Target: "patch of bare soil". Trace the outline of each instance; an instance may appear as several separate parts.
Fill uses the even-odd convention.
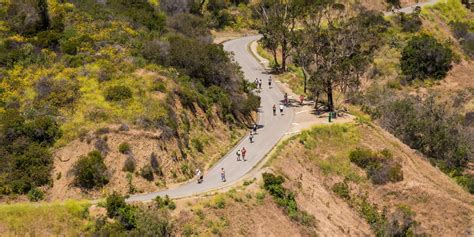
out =
[[[193,174],[193,170],[198,167],[204,170],[209,165],[216,160],[239,138],[243,131],[236,128],[232,131],[222,121],[210,121],[204,118],[206,114],[198,108],[194,114],[183,110],[183,114],[188,112],[191,129],[188,134],[190,140],[194,138],[199,139],[204,147],[202,152],[197,151],[193,146],[192,142],[188,141],[188,147],[183,139],[167,135],[161,130],[148,131],[137,128],[131,128],[125,131],[121,130],[119,125],[111,125],[103,129],[102,133],[91,132],[80,139],[76,139],[67,145],[56,150],[54,156],[54,169],[52,175],[54,183],[48,194],[48,200],[59,200],[85,198],[99,198],[113,191],[125,194],[129,193],[130,187],[127,172],[123,171],[124,164],[129,155],[136,163],[135,172],[131,175],[132,179],[131,183],[136,193],[143,193],[156,191],[186,180]],[[105,154],[105,161],[110,177],[110,182],[103,188],[90,191],[83,190],[73,186],[74,176],[72,172],[74,164],[83,156],[98,148]],[[148,181],[140,176],[140,171],[144,166],[150,165],[150,161],[152,153],[154,153],[163,172],[163,178],[155,175],[153,181]],[[130,145],[131,151],[128,155],[119,152],[119,145],[125,142]],[[186,151],[186,157],[182,156],[181,150]]]
[[[422,156],[402,143],[393,136],[379,128],[359,125],[360,140],[356,146],[363,146],[376,150],[389,149],[395,158],[401,162],[404,178],[401,182],[382,185],[374,185],[368,181],[358,185],[357,190],[362,193],[367,193],[370,201],[378,205],[380,209],[386,206],[390,212],[400,205],[407,205],[416,213],[415,220],[420,223],[419,230],[435,236],[469,236],[473,234],[474,198],[438,169],[434,167]],[[301,208],[316,217],[319,234],[326,236],[350,236],[371,235],[370,227],[355,211],[331,191],[332,184],[343,180],[339,175],[325,175],[317,165],[308,158],[316,156],[320,160],[326,154],[349,153],[353,148],[349,147],[342,150],[333,150],[323,144],[319,145],[312,151],[305,150],[302,144],[296,141],[292,141],[282,150],[292,150],[277,158],[272,164],[274,168],[288,178],[291,189],[297,190],[297,201]],[[362,175],[366,175],[363,171],[351,163],[352,168],[358,171]]]
[[[372,185],[368,189],[376,202],[390,207],[394,207],[401,204],[405,204],[411,207],[411,209],[417,213],[415,219],[421,224],[420,227],[429,234],[443,236],[468,236],[473,234],[473,225],[472,218],[474,215],[474,197],[464,190],[451,179],[439,170],[431,165],[424,157],[401,142],[390,134],[380,129],[371,129],[367,128],[362,130],[362,145],[378,150],[388,148],[393,154],[397,158],[402,162],[404,180],[401,182],[378,186]]]
[[[317,223],[317,229],[319,235],[326,236],[364,236],[371,235],[370,227],[363,218],[359,217],[357,213],[342,200],[335,195],[330,188],[330,184],[333,183],[333,178],[324,176],[321,171],[303,158],[302,151],[297,144],[291,144],[284,149],[291,150],[294,156],[288,156],[282,159],[279,159],[271,165],[290,181],[290,189],[295,190],[297,194],[296,199],[298,204],[302,209],[315,216]]]
[[[217,197],[222,198],[224,204],[223,208],[216,207],[215,198],[206,198],[190,201],[189,199],[178,201],[178,209],[180,209],[175,216],[176,220],[177,234],[181,235],[192,230],[192,233],[199,236],[210,236],[214,235],[221,236],[302,236],[310,236],[311,234],[301,226],[294,222],[279,208],[268,194],[262,199],[257,202],[256,192],[247,190],[230,195],[228,194],[222,194]],[[185,207],[180,208],[183,204]]]

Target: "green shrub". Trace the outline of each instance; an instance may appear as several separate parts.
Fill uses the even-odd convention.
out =
[[[250,180],[245,180],[243,184],[244,186],[248,186],[252,184],[254,182],[255,182],[256,179],[255,178]]]
[[[465,128],[458,116],[449,104],[439,104],[434,97],[430,97],[423,99],[415,97],[406,97],[402,99],[389,97],[381,102],[378,108],[380,116],[379,123],[386,129],[412,148],[416,149],[425,155],[444,172],[454,177],[459,176],[466,167],[473,154],[472,151],[473,143],[469,136],[469,130]]]
[[[114,86],[110,87],[106,90],[105,97],[108,101],[119,101],[131,99],[133,96],[131,89],[129,87],[120,85],[116,85],[118,86]]]
[[[50,27],[50,19],[46,0],[35,1],[35,4],[27,1],[14,1],[9,4],[1,6],[7,9],[5,19],[8,23],[12,30],[18,33],[26,35],[32,35],[36,33],[41,31],[46,30]]]
[[[192,140],[191,138],[191,143],[192,143],[194,148],[199,152],[202,153],[203,151],[203,146],[202,142],[198,139],[197,138],[193,138]]]
[[[35,44],[39,46],[40,47],[44,48],[57,47],[55,46],[59,45],[59,40],[61,39],[62,35],[61,33],[56,31],[48,30],[49,31],[44,31],[40,32],[37,34],[37,38],[35,42]]]
[[[166,92],[166,87],[164,83],[162,82],[156,82],[153,86],[153,90],[155,91],[164,92],[162,93]]]
[[[59,126],[53,118],[49,116],[38,116],[30,115],[28,119],[16,109],[6,109],[0,116],[0,155],[2,158],[2,166],[0,169],[0,191],[3,194],[17,193],[22,194],[26,194],[31,188],[46,185],[51,183],[51,173],[53,166],[53,160],[49,148],[61,135]]]
[[[451,68],[451,64],[453,60],[453,54],[450,48],[440,43],[434,37],[424,34],[413,37],[403,49],[400,61],[402,72],[407,76],[408,80],[432,78],[437,79],[441,79],[445,77],[447,73]]]
[[[257,111],[260,106],[260,102],[261,98],[258,96],[251,94],[249,94],[248,98],[245,100],[242,108],[240,112],[243,114],[248,115],[252,112],[253,112]]]
[[[154,179],[153,170],[150,165],[145,165],[140,171],[140,175],[145,179],[148,181],[153,181]]]
[[[402,30],[405,32],[413,32],[411,33],[417,32],[421,29],[422,25],[422,22],[420,17],[418,13],[414,13],[408,14],[400,13],[400,21],[402,25]]]
[[[225,197],[222,195],[216,195],[213,200],[213,204],[212,206],[217,209],[223,209],[225,207],[226,203]]]
[[[35,100],[37,104],[44,105],[51,105],[57,107],[63,107],[70,106],[78,100],[80,96],[80,87],[79,82],[75,79],[54,79],[47,77],[43,77],[39,80],[38,80],[35,86],[36,92],[36,96]]]
[[[119,146],[119,152],[123,154],[129,154],[131,150],[130,145],[126,142],[122,142]]]
[[[162,208],[167,208],[171,210],[174,210],[176,207],[176,205],[173,200],[170,199],[168,195],[165,195],[165,197],[158,196],[154,199],[155,203],[156,206],[161,209]]]
[[[463,175],[462,175],[455,177],[455,180],[462,186],[466,188],[466,189],[469,193],[474,194],[474,175],[470,174],[465,174]]]
[[[32,188],[28,193],[28,199],[33,202],[36,202],[44,199],[44,192],[37,188]]]
[[[135,186],[133,184],[133,173],[129,172],[127,172],[126,177],[128,185],[128,193],[132,194],[137,192],[137,190]]]
[[[387,224],[387,220],[385,216],[381,212],[380,214],[376,205],[369,202],[366,197],[363,197],[359,202],[357,207],[359,213],[367,222],[375,232],[376,236],[385,236],[384,233],[384,228],[386,222]]]
[[[127,159],[126,159],[122,170],[128,172],[132,173],[134,172],[136,168],[136,164],[135,160],[132,156],[128,156]]]
[[[110,133],[110,129],[107,127],[102,127],[98,129],[94,132],[94,135],[99,136]]]
[[[277,176],[273,174],[269,173],[263,173],[262,175],[264,183],[264,188],[271,194],[278,205],[283,208],[286,214],[293,220],[301,224],[310,226],[314,224],[314,217],[307,213],[298,209],[297,204],[295,198],[295,194],[286,189],[282,185],[285,179],[281,176]],[[259,196],[257,193],[257,201],[259,200]]]
[[[137,214],[136,224],[136,228],[130,232],[130,236],[172,236],[173,230],[173,224],[172,219],[169,215],[167,211],[163,210],[156,210],[152,209],[150,210],[140,210]]]
[[[72,55],[76,55],[81,47],[91,47],[94,42],[92,38],[90,36],[86,35],[69,35],[71,34],[75,34],[75,32],[70,32],[66,31],[65,35],[60,42],[60,47],[62,52],[66,54]]]
[[[73,168],[74,178],[74,184],[79,187],[87,189],[91,189],[101,187],[105,185],[109,182],[109,177],[108,173],[107,168],[104,162],[104,159],[99,151],[96,150],[91,152],[86,156],[82,156],[75,164]]]
[[[125,207],[118,209],[118,215],[117,217],[120,222],[125,229],[127,230],[131,230],[135,228],[137,226],[137,222],[138,208],[128,205],[125,206]]]
[[[256,195],[257,203],[262,204],[263,204],[263,199],[264,201],[266,194],[265,196],[265,192],[257,192]]]
[[[113,192],[113,193],[107,196],[105,206],[107,211],[107,215],[110,219],[119,215],[119,209],[123,208],[127,205],[125,201],[125,197],[116,192]]]
[[[425,236],[421,233],[418,233],[417,229],[418,223],[414,220],[415,214],[409,207],[404,205],[400,205],[390,216],[390,217],[384,228],[384,236]]]
[[[348,184],[345,182],[337,182],[339,183],[335,183],[332,188],[332,191],[337,194],[340,198],[348,200],[349,198],[350,200],[350,190]]]
[[[187,163],[183,163],[180,168],[182,173],[186,176],[188,177],[192,177],[194,175],[192,170],[189,164]]]
[[[276,185],[280,185],[284,182],[284,178],[281,176],[275,176],[274,174],[268,173],[263,173],[262,175],[264,183],[264,185],[265,189],[269,189],[271,186]]]
[[[468,22],[454,21],[453,21],[449,23],[449,24],[454,35],[461,45],[461,46],[464,51],[469,57],[474,58],[474,33],[471,27]]]
[[[350,153],[349,157],[351,162],[364,169],[367,171],[367,175],[374,184],[385,184],[388,182],[398,182],[403,180],[403,174],[401,165],[391,158],[393,158],[391,152],[385,149],[377,153],[365,148],[357,148]]]
[[[355,163],[358,166],[362,168],[366,168],[374,165],[377,161],[375,155],[370,149],[363,148],[357,147],[354,151],[350,152],[349,157],[351,162]]]
[[[163,176],[163,172],[157,158],[156,154],[153,151],[152,154],[150,156],[150,165],[153,170],[154,174],[156,174],[158,176]]]

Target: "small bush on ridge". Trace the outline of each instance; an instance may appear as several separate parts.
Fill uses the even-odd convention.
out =
[[[73,172],[75,176],[74,180],[74,184],[79,187],[87,189],[91,189],[104,186],[109,182],[109,178],[107,168],[104,162],[104,159],[98,150],[90,152],[87,156],[82,156],[76,163],[73,168]]]

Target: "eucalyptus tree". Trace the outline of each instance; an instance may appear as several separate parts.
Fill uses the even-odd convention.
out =
[[[305,21],[306,33],[312,40],[311,44],[305,44],[309,51],[311,56],[310,60],[311,64],[307,68],[310,74],[309,87],[311,93],[317,97],[321,94],[327,95],[327,108],[330,112],[334,110],[334,90],[337,89],[342,93],[349,95],[359,88],[361,76],[364,74],[372,59],[376,49],[380,44],[381,38],[381,33],[386,30],[387,24],[382,14],[362,9],[346,9],[342,4],[331,3],[320,8],[320,13],[313,13],[308,20]]]
[[[290,55],[290,52],[292,48],[292,41],[296,27],[297,27],[298,19],[301,15],[303,6],[309,0],[263,0],[256,6],[256,12],[260,19],[259,31],[263,36],[263,40],[264,46],[271,50],[275,61],[278,67],[277,50],[281,49],[281,71],[287,71],[287,60]]]

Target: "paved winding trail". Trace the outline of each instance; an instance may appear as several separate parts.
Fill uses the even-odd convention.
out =
[[[230,186],[238,181],[256,166],[290,129],[295,116],[296,109],[291,107],[286,107],[283,115],[273,116],[272,107],[274,104],[278,106],[283,98],[283,93],[274,83],[272,88],[268,88],[268,81],[269,75],[265,73],[265,68],[257,61],[249,51],[249,44],[254,41],[259,39],[260,36],[249,36],[229,41],[223,44],[225,50],[234,53],[234,58],[241,67],[246,80],[253,82],[256,77],[263,80],[262,92],[260,94],[262,100],[260,109],[259,110],[258,133],[254,138],[254,143],[251,144],[247,136],[224,157],[207,172],[204,175],[204,180],[201,184],[197,184],[194,180],[174,188],[152,193],[134,195],[126,200],[130,202],[139,201],[148,201],[153,199],[157,196],[162,196],[167,195],[173,198],[182,198],[200,194]],[[428,0],[428,1],[404,7],[396,11],[399,12],[409,13],[413,12],[416,6],[422,7],[428,5],[433,5],[441,0]],[[246,161],[236,161],[236,151],[244,146],[247,150]],[[225,170],[227,182],[221,182],[220,175],[222,167]],[[385,15],[392,15],[392,12],[385,12]]]
[[[259,38],[259,36],[250,36],[229,41],[223,44],[226,51],[233,52],[235,61],[240,65],[246,80],[253,82],[256,77],[263,80],[262,90],[259,94],[261,97],[261,106],[259,110],[259,117],[257,135],[254,136],[254,142],[250,143],[247,136],[224,157],[209,170],[204,175],[204,180],[200,185],[193,180],[178,187],[151,193],[134,195],[126,200],[130,202],[139,201],[148,201],[158,196],[168,195],[172,198],[179,198],[191,196],[204,193],[231,185],[239,180],[245,175],[265,157],[291,127],[295,114],[295,108],[289,107],[285,107],[283,116],[278,112],[276,116],[273,116],[272,107],[275,103],[277,107],[283,98],[283,94],[273,81],[272,88],[268,88],[268,80],[269,76],[265,71],[264,67],[258,62],[248,50],[248,45]],[[245,147],[247,151],[246,157],[247,161],[236,161],[236,150]],[[222,182],[220,177],[221,169],[224,168],[226,176],[227,182]]]
[[[429,0],[425,2],[422,2],[411,5],[395,10],[395,12],[385,12],[384,14],[388,16],[391,15],[402,12],[406,14],[409,14],[414,12],[414,11],[417,6],[422,7],[426,6],[433,5],[440,1],[441,0]]]

